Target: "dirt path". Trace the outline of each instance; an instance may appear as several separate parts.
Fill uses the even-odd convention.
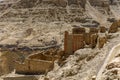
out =
[[[102,80],[101,77],[102,79],[102,74],[105,69],[108,63],[109,64],[111,62],[120,51],[120,44],[119,44],[115,46],[114,46],[108,54],[102,66],[97,75],[96,80]]]

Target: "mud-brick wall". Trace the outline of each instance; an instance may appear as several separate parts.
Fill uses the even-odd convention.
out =
[[[20,77],[6,77],[2,80],[39,80],[34,76],[22,76]]]
[[[45,73],[51,70],[52,70],[54,65],[53,65],[52,61],[42,61],[34,60],[30,60],[30,73],[34,73],[32,74],[36,73],[35,74],[39,73],[37,74],[41,73]]]
[[[54,63],[51,61],[40,60],[36,60],[26,59],[27,60],[23,63],[25,64],[21,64],[16,62],[15,66],[16,72],[16,73],[23,74],[37,74],[44,73],[53,69]]]
[[[29,73],[29,63],[26,59],[25,61],[22,65],[21,63],[15,62],[15,65],[16,73],[21,73],[19,74],[25,73]]]
[[[65,34],[64,47],[65,53],[70,54],[71,54],[75,51],[79,49],[84,48],[84,35],[82,34],[69,34],[66,30]]]

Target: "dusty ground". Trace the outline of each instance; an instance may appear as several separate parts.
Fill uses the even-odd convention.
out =
[[[63,44],[64,35],[64,31],[68,31],[71,32],[72,26],[73,25],[82,26],[80,25],[84,23],[76,22],[70,22],[60,21],[44,22],[38,21],[43,19],[41,19],[41,18],[37,20],[37,18],[32,21],[31,19],[33,18],[32,15],[24,22],[17,20],[18,19],[13,17],[15,16],[13,14],[12,18],[7,16],[7,18],[1,18],[0,27],[0,44],[4,45],[7,44],[15,44],[25,46],[30,46],[28,47],[34,46],[38,46],[42,47],[54,44],[51,42],[53,41],[58,43],[56,44]],[[54,69],[45,75],[39,75],[39,80],[43,80],[45,76],[51,80],[91,80],[93,76],[96,76],[107,55],[113,46],[114,46],[119,43],[120,43],[120,36],[119,32],[114,34],[113,35],[114,38],[113,38],[106,43],[108,44],[105,44],[104,48],[103,48],[99,50],[98,48],[92,49],[89,48],[81,49],[77,51],[68,57],[63,66],[57,66],[59,65],[55,61],[55,65]],[[89,21],[94,20],[100,23],[101,25],[102,26],[109,27],[111,23],[107,22],[107,18],[111,17],[111,16],[116,18],[114,19],[119,19],[120,17],[119,15],[120,11],[120,7],[114,6],[110,6],[110,8],[112,15],[102,14],[97,8],[92,6],[87,2],[86,8],[86,12],[84,13],[85,17],[88,16],[86,17],[93,18]],[[3,75],[6,76],[19,76],[13,72],[7,75]],[[14,14],[15,13],[19,12],[17,10],[15,11],[13,10]],[[68,10],[67,10],[68,12],[70,11]],[[5,15],[4,17],[6,17]],[[8,18],[8,22],[7,20]],[[90,24],[89,22],[88,24]],[[18,17],[19,19],[19,16]],[[63,49],[63,46],[62,47]]]
[[[39,78],[40,76],[39,80],[44,80],[45,77],[49,78],[51,80],[92,80],[92,77],[97,75],[97,74],[103,63],[106,57],[110,51],[112,47],[119,43],[120,43],[120,36],[119,34],[115,34],[113,39],[109,40],[105,46],[100,50],[96,48],[94,49],[81,49],[75,52],[73,55],[69,56],[65,62],[66,62],[65,65],[61,66],[58,66],[56,62],[55,63],[54,69],[47,74],[46,76],[44,75],[40,75]],[[19,76],[19,75],[12,73],[8,75],[6,76]]]

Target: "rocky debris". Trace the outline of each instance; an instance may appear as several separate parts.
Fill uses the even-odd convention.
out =
[[[120,66],[119,62],[114,62],[116,63],[112,63],[108,65],[107,66],[106,68],[109,69],[107,70],[114,68],[120,68]]]
[[[31,34],[35,32],[33,29],[34,28],[30,28],[26,30],[24,34],[26,38],[27,37],[31,35]]]
[[[90,45],[91,43],[91,34],[89,33],[85,33],[84,35],[85,43],[86,45]]]
[[[109,71],[105,74],[108,76],[103,76],[105,77],[101,79],[105,80],[116,80],[114,79],[119,80],[120,79],[119,70],[118,69],[114,69],[114,70]]]
[[[115,22],[116,21],[115,18],[108,18],[107,21],[111,22]]]
[[[114,79],[119,80],[120,78],[120,74],[119,76],[120,72],[120,62],[111,62],[106,66],[106,70],[104,72],[102,77],[104,77],[101,79],[105,80],[109,80],[107,79],[114,80]],[[118,60],[117,59],[117,61],[118,61]]]
[[[67,1],[65,0],[53,0],[53,3],[55,3],[55,5],[65,7],[67,6]]]
[[[107,41],[107,38],[105,37],[99,37],[99,43],[98,47],[99,49],[102,48]]]
[[[100,27],[100,33],[105,33],[107,30],[105,27]]]
[[[99,35],[93,34],[91,36],[91,45],[90,43],[91,48],[95,48],[97,44],[97,40],[98,36]]]
[[[41,74],[46,73],[51,70],[53,69],[53,65],[54,65],[52,61],[51,59],[51,61],[47,60],[39,59],[27,59],[23,62],[25,63],[20,63],[16,62],[15,65],[16,73],[21,74]],[[44,66],[41,66],[42,65]]]
[[[96,6],[100,6],[109,5],[109,0],[90,0],[91,5]]]
[[[118,24],[119,23],[115,22],[110,26],[109,31],[109,33],[114,33],[118,31]]]
[[[0,53],[1,54],[0,59],[1,59],[0,64],[0,70],[1,68],[0,75],[2,75],[7,74],[13,71],[15,67],[14,64],[15,66],[14,62],[17,60],[21,60],[19,59],[22,58],[22,55],[19,55],[19,53],[17,54],[14,52],[6,51],[4,51]]]

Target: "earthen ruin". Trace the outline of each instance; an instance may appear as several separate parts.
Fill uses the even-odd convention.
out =
[[[116,56],[117,60],[112,61],[114,55],[108,55],[113,54],[119,53],[119,48],[111,48],[115,45],[119,43],[120,39],[119,31],[120,27],[120,10],[119,3],[120,5],[120,0],[2,0],[0,3],[0,53],[0,73],[2,80],[60,80],[80,80],[78,79],[85,80],[114,80],[114,78],[119,79],[119,62],[113,62],[115,61],[119,61],[119,55]],[[109,51],[112,52],[113,53],[109,53]],[[108,62],[105,60],[109,60]]]

